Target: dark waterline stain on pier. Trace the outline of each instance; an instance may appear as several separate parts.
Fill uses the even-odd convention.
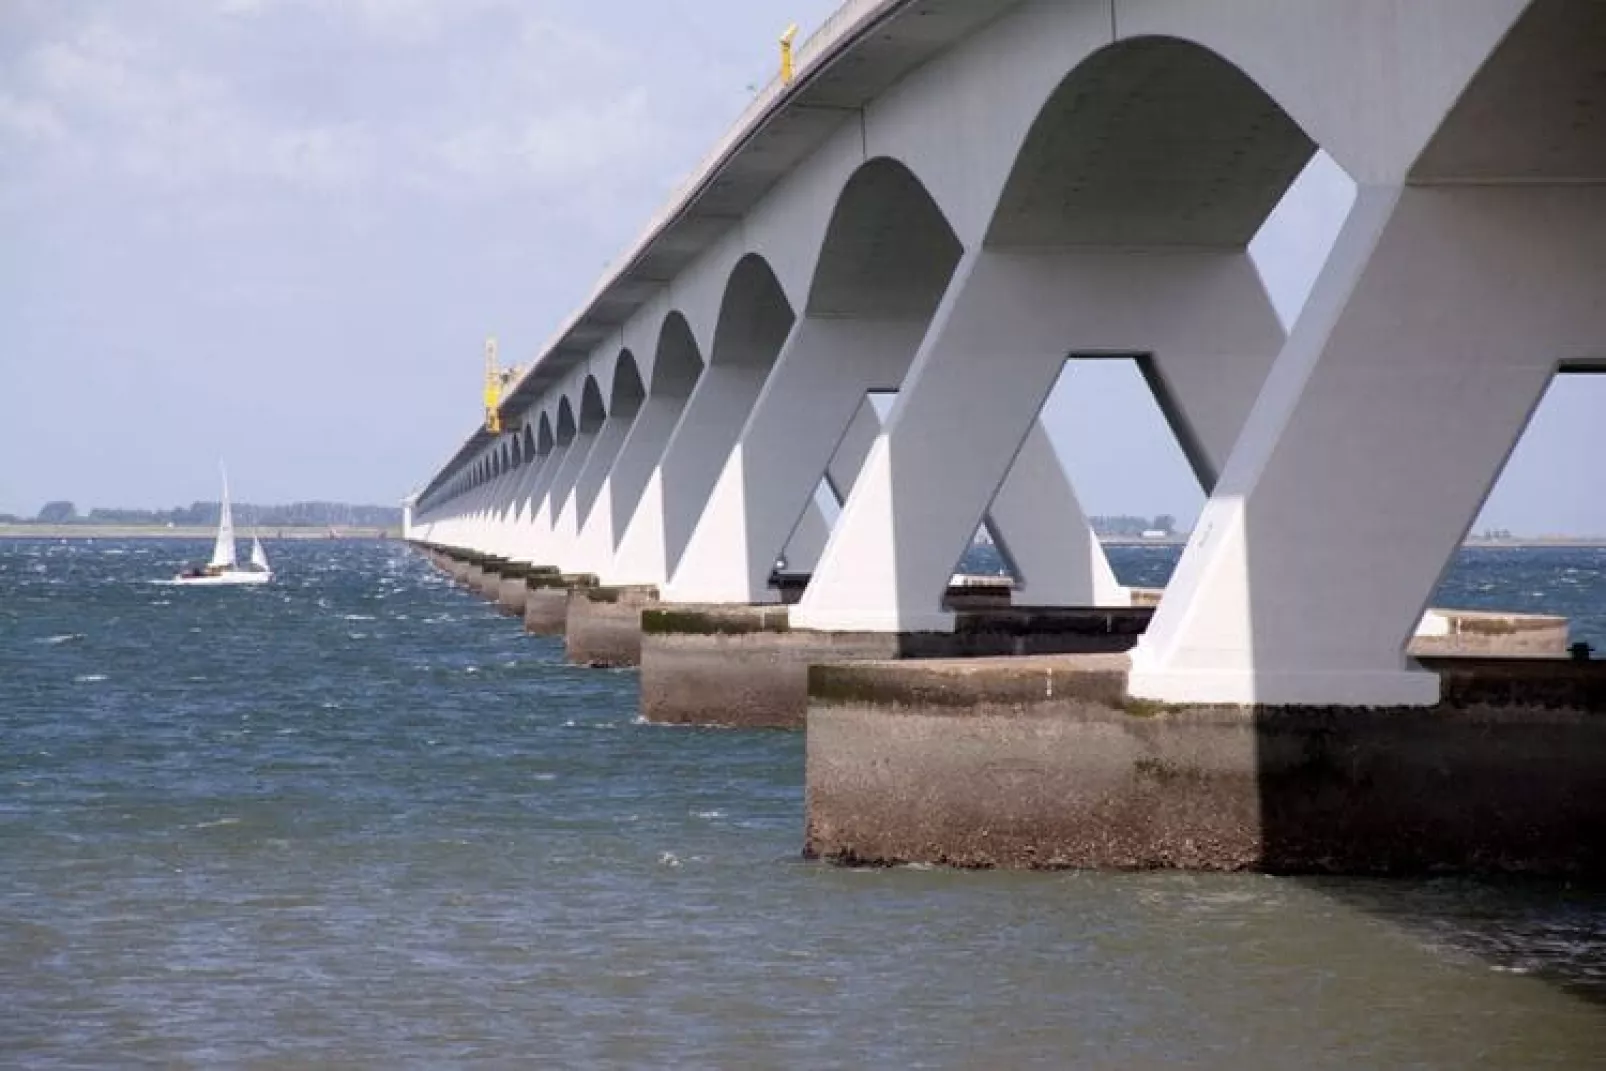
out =
[[[637,723],[635,674],[566,667],[558,640],[533,639],[394,545],[317,543],[269,547],[282,577],[268,589],[183,591],[150,584],[195,550],[193,543],[0,543],[0,1054],[20,1066],[498,1064],[589,1066],[1257,1066],[1582,1067],[1606,1055],[1606,895],[1549,883],[1321,881],[1191,874],[976,874],[908,869],[860,872],[801,863],[802,736],[675,729]],[[1606,647],[1606,551],[1466,551],[1439,602],[1572,615],[1577,635]],[[1124,581],[1161,583],[1176,552],[1140,546],[1112,553]]]

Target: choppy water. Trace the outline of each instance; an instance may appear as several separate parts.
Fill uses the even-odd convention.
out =
[[[193,544],[0,542],[0,1063],[10,1066],[377,1067],[497,1066],[950,1067],[1606,1067],[1606,893],[1547,883],[1312,881],[1250,876],[956,873],[915,869],[849,871],[801,862],[802,736],[668,729],[637,724],[635,674],[565,667],[557,642],[530,638],[393,544],[298,543],[270,547],[282,578],[268,589],[178,590],[153,585]],[[1472,551],[1446,587],[1482,604],[1588,613],[1597,641],[1606,600],[1601,551]],[[1123,579],[1153,583],[1169,569],[1168,551],[1117,550]]]

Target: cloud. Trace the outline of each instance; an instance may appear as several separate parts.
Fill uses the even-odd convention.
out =
[[[305,194],[397,191],[449,198],[523,192],[570,199],[584,211],[620,191],[656,187],[663,176],[662,154],[685,141],[684,130],[639,80],[638,60],[625,44],[547,17],[538,4],[498,0],[348,0],[340,5],[298,0],[216,0],[207,19],[175,1],[132,14],[125,6],[90,8],[88,18],[64,15],[25,50],[19,63],[0,74],[0,155],[10,143],[28,143],[36,154],[30,162],[95,184],[116,178],[157,195],[281,187]],[[54,159],[39,158],[40,147],[53,149]]]
[[[367,152],[361,130],[350,125],[284,123],[249,110],[223,74],[188,64],[152,37],[103,21],[92,21],[31,49],[18,66],[17,86],[0,90],[0,135],[53,143],[60,150],[55,161],[90,181],[104,181],[110,173],[169,193],[233,179],[277,181],[298,187],[327,188],[351,185],[366,176]]]
[[[24,142],[54,142],[62,140],[66,135],[66,128],[58,114],[48,105],[38,101],[25,100],[0,92],[0,130]]]

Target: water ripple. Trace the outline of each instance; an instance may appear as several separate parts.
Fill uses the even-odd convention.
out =
[[[0,543],[0,1052],[18,1066],[987,1066],[1581,1067],[1606,1053],[1606,898],[1548,884],[1310,882],[1257,876],[955,873],[929,867],[847,872],[800,861],[804,743],[798,734],[664,731],[638,723],[636,675],[563,666],[560,643],[528,636],[395,545],[315,542],[270,547],[280,578],[266,591],[149,592],[198,546],[163,541],[136,544]],[[1445,589],[1499,605],[1533,590],[1600,628],[1602,558],[1544,552],[1510,559],[1470,553]],[[1175,552],[1138,548],[1115,555],[1128,582],[1162,581]]]

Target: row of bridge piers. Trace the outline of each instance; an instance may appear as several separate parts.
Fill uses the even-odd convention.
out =
[[[1126,689],[1130,650],[1148,625],[1159,592],[1131,589],[1130,607],[1083,608],[1014,606],[1008,578],[955,577],[944,600],[955,627],[945,632],[833,632],[794,627],[786,601],[758,605],[665,603],[649,585],[607,586],[588,576],[420,542],[416,545],[433,564],[538,635],[562,637],[568,662],[597,667],[639,667],[642,718],[650,723],[807,731],[805,855],[847,864],[1041,868],[1181,868],[1353,873],[1502,872],[1606,877],[1606,663],[1568,649],[1565,618],[1432,609],[1410,644],[1410,653],[1440,680],[1437,705],[1368,708],[1260,705],[1166,704],[1134,699]],[[780,599],[799,585],[777,577]]]
[[[840,861],[988,866],[1191,867],[1370,873],[1444,870],[1606,874],[1606,663],[1566,657],[1566,622],[1427,609],[1530,419],[1556,377],[1606,372],[1606,4],[1571,0],[850,0],[798,50],[795,78],[767,87],[408,506],[407,535],[540,632],[564,631],[571,659],[640,666],[642,714],[649,721],[806,729],[806,851]],[[1119,585],[1049,434],[1045,405],[1063,375],[1095,405],[1109,396],[1074,379],[1095,361],[1133,364],[1206,500],[1160,601]],[[1135,483],[1143,479],[1112,406],[1072,458]],[[991,532],[1018,584],[1011,589],[950,583],[978,529]],[[809,582],[770,581],[779,558]]]

